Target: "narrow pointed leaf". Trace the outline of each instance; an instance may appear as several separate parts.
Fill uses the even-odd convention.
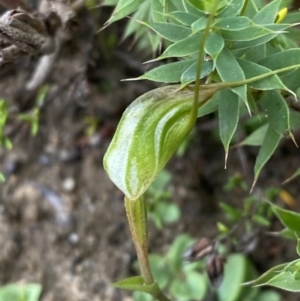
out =
[[[264,111],[264,113],[267,117],[271,128],[275,131],[281,134],[290,134],[291,131],[290,126],[290,122],[289,109],[286,102],[282,96],[275,90],[273,90],[264,92],[263,96],[259,99],[259,103]]]
[[[276,89],[287,90],[286,86],[284,85],[278,75],[273,75],[264,79],[256,81],[247,85],[251,87],[258,90],[271,90]],[[256,63],[241,59],[238,58],[237,60],[243,71],[247,79],[250,78],[270,72],[271,70]]]
[[[260,60],[264,59],[266,56],[266,44],[262,44],[250,48],[247,52],[245,56],[246,60],[251,62],[256,63]]]
[[[264,44],[268,42],[277,36],[278,36],[278,34],[277,32],[273,32],[271,33],[270,33],[252,40],[248,41],[236,41],[234,44],[233,49],[240,49],[238,50],[244,49],[248,49],[252,47],[258,46]],[[260,62],[261,61],[257,62],[260,63]],[[268,67],[267,65],[266,67]]]
[[[300,168],[298,168],[291,177],[290,177],[283,182],[284,184],[291,181],[297,177],[300,176]]]
[[[275,70],[290,66],[296,65],[300,64],[300,48],[296,48],[298,49],[290,49],[278,52],[278,53],[268,56],[265,58],[259,61],[258,64],[268,68],[272,70]],[[278,75],[281,77],[285,74],[283,73],[282,73]]]
[[[215,93],[215,95],[206,103],[198,109],[198,112],[197,117],[199,118],[203,116],[207,115],[214,112],[218,110],[219,106],[221,91]]]
[[[296,92],[300,85],[299,81],[300,75],[300,69],[297,69],[287,74],[281,75],[280,77],[285,86],[289,89],[295,92]]]
[[[220,30],[220,31],[224,39],[229,41],[244,42],[255,40],[262,37],[267,36],[271,34],[276,34],[282,33],[285,28],[289,26],[287,25],[277,24],[280,26],[263,26],[258,26],[254,25],[238,30],[224,30],[226,29]]]
[[[197,61],[196,61],[188,68],[183,72],[181,76],[181,80],[182,84],[186,84],[190,83],[195,82],[196,78],[197,68]],[[200,78],[202,78],[206,76],[212,72],[214,68],[213,63],[212,61],[203,61],[200,76]]]
[[[216,21],[213,26],[216,28],[231,31],[238,31],[244,28],[248,27],[253,24],[249,18],[242,16],[241,17],[237,17],[221,18]]]
[[[216,67],[217,71],[223,82],[238,81],[243,80],[245,79],[245,75],[242,69],[233,55],[228,49],[225,46],[219,55],[216,62]],[[246,85],[236,87],[232,88],[232,91],[236,93],[245,103],[247,99]]]
[[[139,6],[138,10],[134,13],[132,17],[129,21],[126,28],[124,33],[123,34],[123,40],[131,35],[134,35],[135,39],[139,38],[141,36],[141,32],[143,32],[147,30],[147,28],[146,27],[142,28],[141,27],[137,20],[147,20],[149,7],[149,3],[145,2]]]
[[[295,240],[297,239],[296,235],[300,236],[300,232],[296,232],[291,230],[292,229],[286,228],[278,232],[270,232],[267,234],[273,235],[277,237],[280,237],[288,239]]]
[[[272,208],[274,212],[280,220],[283,225],[289,229],[296,232],[300,232],[300,214],[296,213],[296,212],[284,209],[272,204]]]
[[[110,24],[127,16],[136,10],[144,1],[142,0],[119,0],[117,5],[112,15],[108,21],[107,20],[106,24]]]
[[[191,25],[192,32],[195,33],[202,30],[206,28],[207,24],[208,18],[204,16],[204,17],[199,18],[198,20]]]
[[[168,47],[164,52],[158,59],[162,59],[170,57],[182,57],[190,55],[198,51],[199,49],[199,45],[202,37],[202,33],[197,33],[187,38],[177,42]]]
[[[258,11],[258,13],[254,16],[253,21],[258,24],[269,24],[274,23],[281,4],[281,0],[274,0],[276,1],[271,1],[269,4],[265,5],[262,9]]]
[[[229,88],[224,90],[220,91],[219,114],[219,129],[220,137],[224,147],[226,155],[225,158],[225,168],[226,164],[229,147],[232,138],[236,130],[239,118],[239,102],[237,94],[233,93]]]
[[[149,12],[150,12],[153,22],[163,22],[165,21],[165,17],[163,13],[164,11],[164,6],[162,1],[158,0],[153,0],[151,1],[145,1],[144,3],[148,2],[149,4],[147,5],[151,5],[148,10],[147,13],[149,16]],[[137,19],[140,20],[142,19]]]
[[[184,24],[185,25],[190,26],[199,19],[199,16],[186,12],[180,11],[170,12],[169,16],[173,18],[180,23]]]
[[[257,157],[254,169],[254,182],[252,186],[252,189],[255,184],[263,167],[270,158],[276,149],[278,145],[281,138],[281,135],[273,130],[270,126],[267,131]]]
[[[244,5],[245,1],[246,0],[231,0],[223,11],[222,10],[218,16],[217,16],[218,18],[233,17],[237,16],[241,11]]]
[[[291,272],[287,271],[283,271],[268,281],[267,285],[293,292],[300,292],[300,275],[299,271]]]
[[[205,15],[204,9],[203,11],[197,4],[201,3],[197,0],[184,0],[183,3],[185,10],[190,13],[197,15],[201,17]],[[206,1],[208,0],[204,0]]]
[[[274,267],[269,270],[256,279],[245,283],[242,285],[246,285],[257,286],[266,285],[270,279],[271,280],[274,277],[278,275],[289,263],[283,263],[285,264],[281,264]]]
[[[139,79],[145,79],[159,82],[168,83],[177,83],[181,81],[181,77],[187,69],[189,69],[192,65],[196,63],[196,62],[195,58],[191,60],[185,60],[168,64],[155,68],[146,73],[138,78]]]
[[[146,25],[150,28],[161,37],[165,39],[170,41],[175,42],[182,40],[186,38],[192,33],[191,29],[185,26],[169,23],[147,23],[141,22],[141,23]]]
[[[119,123],[118,127],[110,145],[104,157],[104,168],[111,179],[115,184],[126,196],[129,200],[135,200],[140,197],[154,180],[192,128],[195,120],[191,120],[191,111],[194,94],[192,89],[179,90],[180,86],[175,85],[159,88],[151,91],[143,95],[134,101],[125,111]],[[215,86],[212,87],[206,86],[200,88],[199,105],[208,100],[219,88]]]
[[[207,54],[211,57],[215,63],[218,56],[224,47],[224,40],[222,36],[218,33],[214,32],[210,32],[205,42],[204,49]]]
[[[254,115],[258,115],[259,114],[256,102],[256,100],[250,91],[247,91],[247,102],[251,111],[252,112],[256,114]]]
[[[243,145],[256,146],[260,146],[263,142],[265,136],[269,126],[268,124],[265,124],[263,125],[257,129],[246,138],[239,144],[239,146]]]
[[[159,290],[158,286],[156,282],[150,285],[146,285],[144,282],[143,278],[140,276],[137,276],[129,278],[113,283],[113,285],[114,287],[127,290],[134,291],[143,292],[151,294],[153,294]]]

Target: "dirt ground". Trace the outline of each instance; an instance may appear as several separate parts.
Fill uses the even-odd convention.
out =
[[[7,176],[7,182],[0,185],[0,284],[19,282],[37,282],[43,285],[42,301],[94,301],[131,300],[130,295],[112,287],[110,283],[135,273],[131,265],[136,258],[126,221],[122,193],[115,188],[103,170],[102,159],[122,112],[131,101],[155,85],[145,82],[120,82],[121,79],[140,75],[145,68],[141,63],[142,57],[133,52],[128,53],[126,43],[114,49],[118,44],[114,36],[120,37],[122,22],[94,35],[108,15],[108,11],[83,11],[78,16],[78,28],[72,37],[64,44],[48,81],[49,89],[41,111],[39,131],[36,137],[31,138],[29,125],[12,117],[6,130],[14,145],[12,150],[0,150],[0,168]],[[221,145],[206,128],[216,129],[215,119],[205,118],[198,123],[192,142],[183,158],[174,157],[167,167],[172,173],[173,200],[181,207],[182,221],[172,226],[166,226],[162,232],[150,224],[150,251],[163,253],[179,233],[188,233],[195,237],[216,235],[216,221],[224,219],[217,203],[223,201],[242,206],[242,199],[248,194],[241,191],[224,192],[223,187],[230,176],[237,172],[246,173],[251,178],[256,149],[245,150],[247,166],[241,167],[241,155],[237,149],[230,153],[227,171],[223,167],[224,152]],[[12,116],[18,112],[25,112],[34,105],[35,98],[27,98],[23,94],[23,88],[33,70],[38,58],[26,58],[0,68],[0,97],[8,101]],[[295,166],[299,166],[299,150],[295,149],[290,141],[285,141],[263,173],[258,186],[278,185],[291,174]],[[261,272],[272,265],[296,258],[294,246],[278,239],[266,239],[259,245],[258,250],[252,257]],[[286,187],[299,204],[299,182],[295,181]],[[96,130],[91,137],[87,133],[86,116],[97,122]],[[284,164],[278,165],[282,158]]]

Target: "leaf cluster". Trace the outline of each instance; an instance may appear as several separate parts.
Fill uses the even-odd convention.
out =
[[[160,285],[168,294],[172,299],[180,301],[199,300],[203,300],[209,295],[210,289],[210,285],[206,275],[203,271],[205,264],[203,260],[196,263],[189,264],[182,259],[183,252],[194,243],[194,239],[187,235],[180,235],[174,240],[167,253],[163,256],[156,254],[150,255],[150,260],[151,268],[155,277]],[[251,301],[259,301],[263,300],[276,301],[280,300],[279,295],[271,290],[263,292],[256,288],[242,287],[241,284],[249,279],[255,277],[257,273],[250,261],[242,254],[237,253],[229,256],[225,268],[225,274],[223,282],[216,292],[216,300],[221,301],[236,301],[240,300]],[[152,301],[153,299],[150,295],[135,291],[134,296],[135,301]]]
[[[207,37],[204,44],[205,55],[202,59],[200,78],[206,78],[206,84],[239,82],[242,84],[230,86],[215,92],[205,104],[198,108],[198,118],[214,112],[218,114],[219,124],[219,135],[225,150],[225,166],[230,147],[241,117],[247,114],[259,116],[261,120],[260,126],[239,145],[252,145],[259,146],[259,151],[254,168],[254,186],[263,167],[270,158],[277,148],[282,138],[287,137],[294,139],[292,132],[300,128],[300,112],[291,112],[285,98],[291,94],[293,98],[300,87],[298,79],[300,75],[300,50],[297,44],[299,33],[295,21],[300,19],[300,14],[296,12],[285,16],[286,9],[282,9],[283,1],[275,0],[267,4],[261,0],[226,0],[220,1]],[[137,80],[149,80],[169,84],[178,83],[182,88],[195,83],[199,51],[199,44],[203,36],[207,23],[210,7],[210,1],[176,0],[154,1],[121,0],[116,3],[115,10],[107,25],[131,13],[136,12],[130,22],[134,22],[140,30],[151,30],[154,35],[167,42],[167,46],[160,56],[154,60],[173,58],[178,61],[163,64],[140,76]],[[145,11],[150,12],[148,20],[138,15],[143,6],[150,5]]]
[[[300,292],[300,258],[293,261],[281,264],[272,268],[256,279],[245,284],[249,285],[258,286],[256,287],[267,285],[283,289],[288,291],[295,292]],[[296,240],[297,244],[296,250],[299,257],[300,255],[300,214],[289,210],[283,209],[277,206],[272,204],[272,208],[274,212],[285,227],[283,230],[277,233],[272,233],[274,234]]]

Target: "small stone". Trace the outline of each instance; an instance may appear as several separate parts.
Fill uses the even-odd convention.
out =
[[[43,154],[39,156],[38,161],[40,165],[45,166],[50,166],[52,162],[51,158],[49,158],[51,157],[44,154]]]
[[[80,159],[81,158],[81,154],[79,149],[75,148],[73,148],[66,150],[62,150],[59,155],[60,162],[61,161],[65,163],[69,163],[74,162]]]
[[[79,241],[79,237],[77,233],[71,233],[68,238],[69,242],[73,245],[76,245]]]
[[[72,192],[75,189],[76,183],[74,179],[75,178],[69,177],[65,179],[62,184],[63,189],[68,192]]]
[[[96,133],[90,137],[89,140],[89,145],[93,147],[99,146],[101,142],[101,135],[98,133]]]

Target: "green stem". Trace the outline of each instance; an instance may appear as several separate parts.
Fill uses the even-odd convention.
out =
[[[150,268],[148,254],[148,247],[147,242],[148,238],[147,217],[145,202],[142,196],[136,200],[130,200],[125,197],[125,205],[127,216],[129,223],[130,229],[135,247],[139,263],[142,276],[144,279],[145,284],[150,284],[154,283],[154,281]]]
[[[125,196],[125,207],[127,216],[129,223],[131,233],[135,247],[139,263],[142,276],[146,285],[150,285],[155,282],[151,272],[149,261],[148,252],[148,238],[147,215],[147,211],[145,202],[143,196],[136,200],[130,200]],[[157,285],[156,288],[151,295],[160,301],[171,301],[163,293]]]
[[[209,34],[211,25],[215,16],[214,16],[218,6],[220,0],[216,0],[218,1],[215,1],[214,5],[209,15],[206,27],[200,43],[199,46],[196,75],[195,87],[193,104],[191,112],[191,117],[190,119],[191,127],[193,126],[196,120],[197,116],[198,102],[200,90],[200,79],[202,66],[202,62],[204,57],[204,45],[206,41],[208,34]]]
[[[225,88],[229,88],[238,86],[255,82],[256,81],[269,77],[276,74],[281,73],[295,69],[296,69],[300,68],[300,64],[296,64],[296,65],[286,67],[271,71],[267,73],[259,75],[254,77],[239,81],[233,82],[226,82],[218,83],[215,85],[220,85],[220,87]]]

